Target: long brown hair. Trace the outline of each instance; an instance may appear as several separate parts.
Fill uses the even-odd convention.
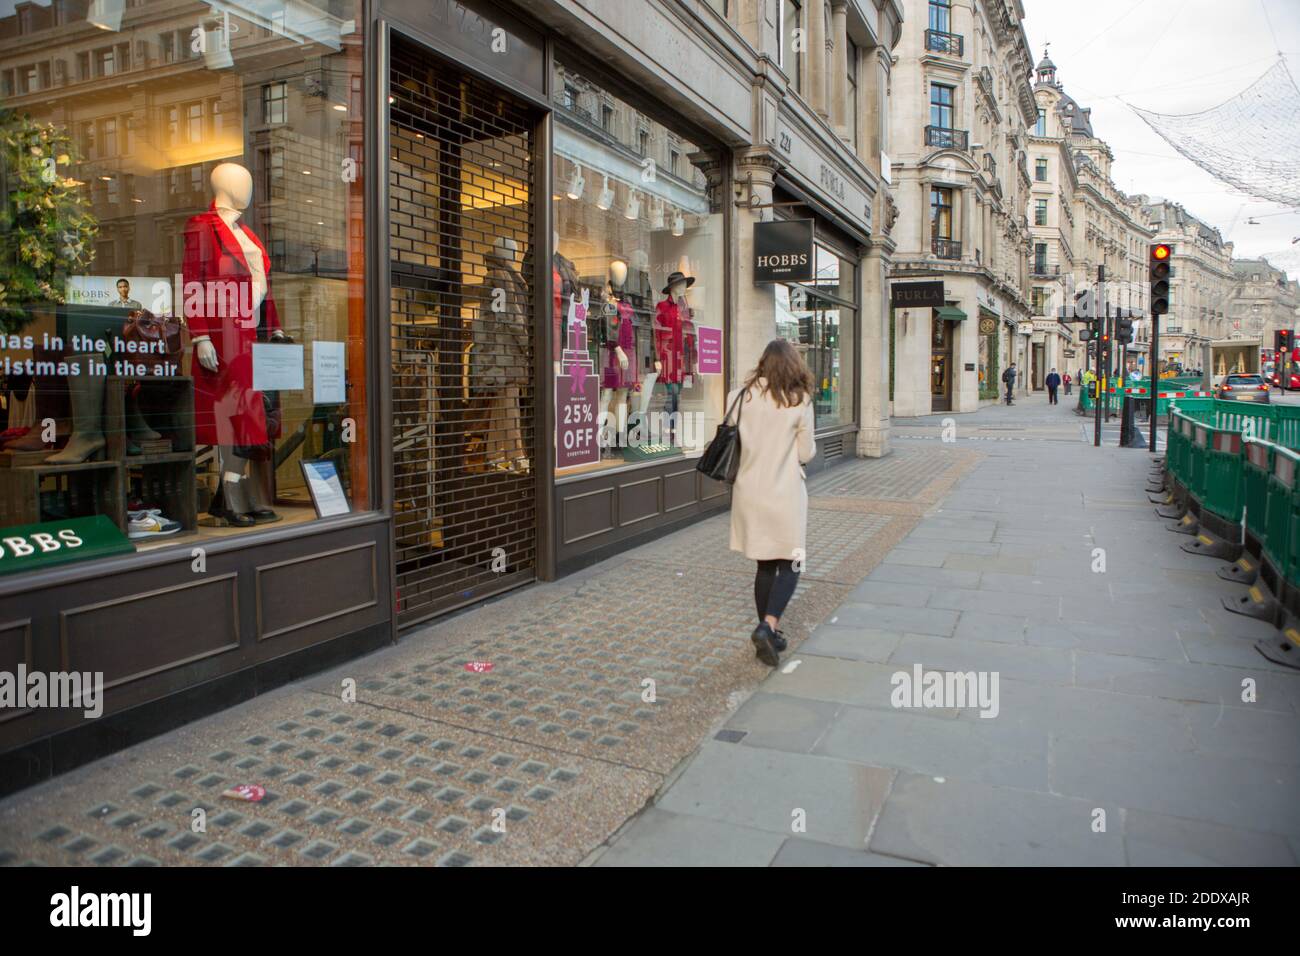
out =
[[[779,407],[797,407],[813,395],[815,378],[799,353],[786,339],[774,339],[767,344],[755,368],[748,377],[745,384],[746,390],[754,386],[762,379],[766,380],[763,389]]]

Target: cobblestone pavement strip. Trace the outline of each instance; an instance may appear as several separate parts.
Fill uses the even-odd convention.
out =
[[[752,624],[752,564],[727,550],[728,518],[724,513],[553,584],[537,585],[403,637],[399,644],[124,751],[0,802],[0,863],[100,865],[370,865],[577,864],[647,803],[669,774],[768,675],[745,638]],[[889,458],[847,462],[811,480],[808,568],[784,626],[794,651],[980,456],[974,452],[928,442],[899,446]],[[268,798],[253,805],[220,798],[221,790],[239,783],[263,784]],[[194,809],[207,813],[207,833],[190,832]],[[356,703],[342,702],[343,680],[355,680]],[[486,674],[465,669],[472,660],[492,663]],[[654,702],[642,698],[653,680]]]

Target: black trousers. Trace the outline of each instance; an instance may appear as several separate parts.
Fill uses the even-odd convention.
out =
[[[779,619],[783,614],[798,584],[799,571],[795,570],[791,560],[758,560],[754,587],[755,601],[758,618],[761,622],[766,614]]]
[[[1057,388],[1049,387],[1048,391],[1049,395],[1049,404],[1058,404],[1057,395]]]

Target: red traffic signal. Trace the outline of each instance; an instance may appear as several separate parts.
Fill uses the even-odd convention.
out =
[[[1164,261],[1169,259],[1172,251],[1171,247],[1167,244],[1162,243],[1153,245],[1151,251],[1151,256],[1153,260],[1160,261]]]

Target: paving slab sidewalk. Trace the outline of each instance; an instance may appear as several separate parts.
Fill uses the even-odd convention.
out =
[[[1267,662],[1251,646],[1268,626],[1224,611],[1219,598],[1240,589],[1214,574],[1221,562],[1184,553],[1146,499],[1147,453],[1069,440],[1074,419],[1067,408],[1027,402],[955,417],[956,441],[943,443],[943,415],[896,424],[899,448],[979,448],[985,455],[746,701],[643,812],[587,861],[599,865],[1297,865],[1300,845],[1300,673]],[[898,708],[891,699],[893,676],[924,667],[998,675],[996,717],[977,707]],[[992,444],[994,432],[1018,437]]]
[[[728,518],[724,513],[555,583],[531,587],[405,637],[398,645],[294,684],[0,801],[0,865],[405,865],[578,864],[651,800],[678,767],[768,674],[747,640],[752,624],[752,565],[727,550]],[[795,647],[846,598],[979,457],[979,451],[917,444],[883,459],[846,462],[810,479],[809,567],[784,628]],[[840,778],[870,783],[854,815],[877,810],[889,772],[863,772],[846,761]],[[219,794],[239,782],[264,785],[268,798],[259,804],[232,803]],[[491,661],[490,673],[467,672],[469,661]],[[342,700],[343,681],[355,682],[356,702]],[[195,809],[207,816],[205,832],[192,832]],[[783,862],[802,861],[798,851],[784,850]],[[769,833],[774,856],[783,837]]]

